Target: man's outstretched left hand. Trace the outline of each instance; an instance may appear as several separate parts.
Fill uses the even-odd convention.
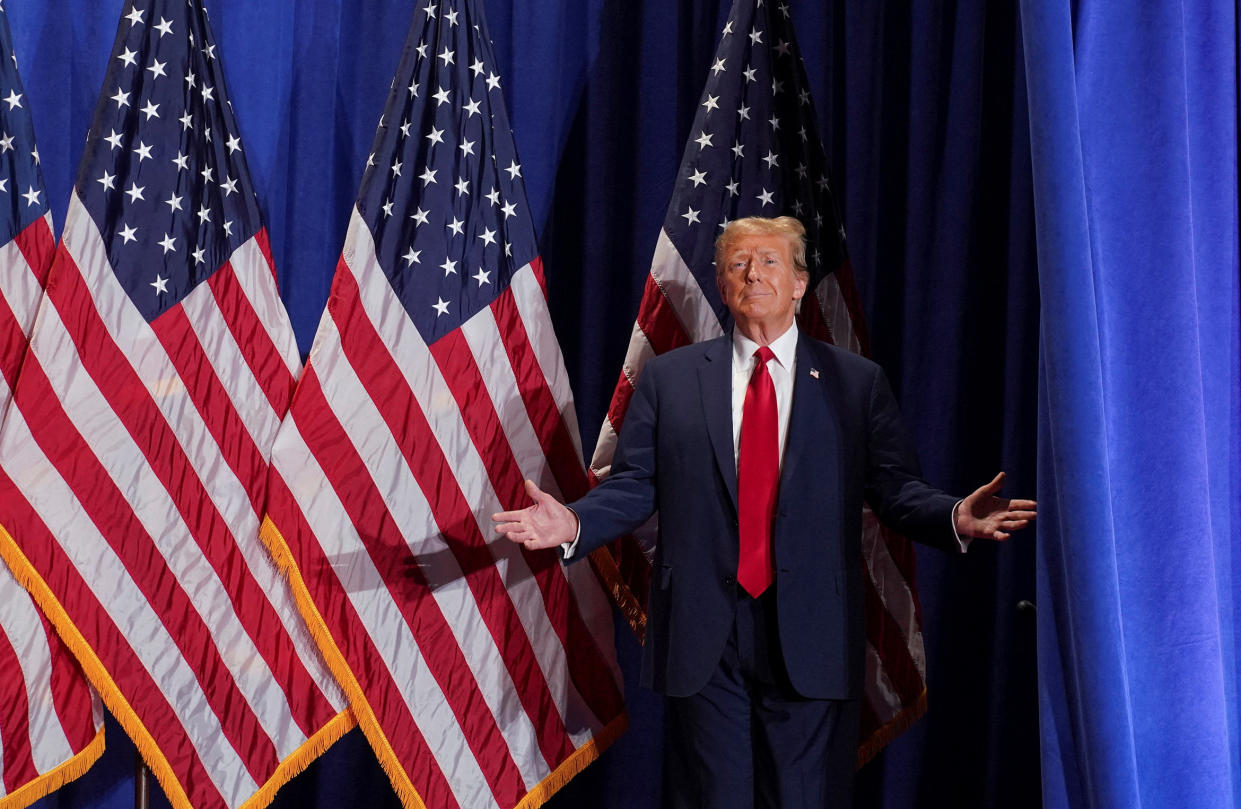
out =
[[[995,495],[1002,487],[1006,474],[1001,472],[989,483],[981,487],[966,497],[958,506],[955,513],[955,525],[959,535],[1001,541],[1008,539],[1013,531],[1020,530],[1036,517],[1037,502],[1032,500],[1000,498]]]

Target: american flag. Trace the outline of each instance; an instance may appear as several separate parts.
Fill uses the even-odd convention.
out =
[[[723,30],[679,170],[624,363],[590,467],[593,479],[606,477],[627,407],[646,361],[681,345],[717,337],[731,328],[731,319],[715,285],[713,243],[728,220],[747,216],[795,216],[806,225],[811,294],[799,313],[800,326],[811,335],[862,354],[868,350],[864,321],[845,246],[844,231],[828,181],[826,156],[819,140],[810,92],[786,1],[735,0]],[[867,565],[867,672],[859,762],[864,762],[923,713],[925,702],[925,662],[914,576],[914,557],[907,539],[887,533],[867,511],[861,540]],[[649,527],[592,554],[592,560],[610,585],[615,600],[641,635],[654,531]]]
[[[258,807],[269,802],[275,790],[353,724],[342,695],[313,644],[287,583],[258,538],[270,448],[300,369],[293,334],[278,295],[268,247],[207,16],[197,0],[140,0],[125,5],[67,214],[64,233],[0,440],[0,520],[12,538],[5,555],[71,647],[105,703],[131,736],[174,807]]]
[[[15,809],[29,804],[84,772],[103,752],[102,706],[75,659],[4,563],[0,562],[0,671],[5,673],[0,679],[0,808]],[[0,5],[0,424],[10,400],[55,248],[29,107],[19,75],[6,12]]]
[[[318,635],[366,734],[406,807],[536,806],[607,746],[626,722],[607,598],[589,570],[565,570],[555,552],[530,552],[495,535],[489,515],[523,501],[523,478],[572,499],[587,489],[569,383],[547,308],[542,268],[501,86],[481,6],[469,0],[430,0],[417,7],[367,164],[329,298],[306,369],[273,451],[267,535],[276,552],[303,574],[307,611],[323,618]]]

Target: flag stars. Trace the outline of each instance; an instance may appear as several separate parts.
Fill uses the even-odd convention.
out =
[[[776,52],[783,56],[788,56],[790,52],[789,49],[789,43],[785,40],[781,39],[775,48]]]
[[[188,170],[188,156],[178,151],[177,157],[173,158],[171,162],[178,167],[179,170]]]
[[[490,284],[490,271],[484,271],[481,267],[473,277],[478,282],[479,288],[484,284]]]
[[[385,217],[391,217],[394,205],[393,201],[389,198],[381,207]]]
[[[109,173],[105,170],[104,175],[97,180],[103,187],[104,191],[115,190],[115,175]]]
[[[515,178],[521,177],[521,166],[514,161],[512,161],[509,167],[503,170],[509,173],[511,181],[517,179]]]
[[[705,171],[697,170],[688,177],[689,181],[693,183],[695,188],[706,183],[706,176]]]
[[[686,220],[687,226],[692,224],[699,223],[699,212],[691,207],[688,207],[686,212],[680,216]]]
[[[810,100],[810,92],[806,89],[802,89],[798,94],[799,102],[801,105],[805,105],[809,104]]]
[[[773,95],[778,95],[783,92],[783,82],[773,78],[772,83],[772,91]]]
[[[445,271],[445,277],[451,274],[457,274],[456,262],[450,259],[446,259],[440,267]]]
[[[754,27],[748,35],[752,45],[761,44],[762,42],[762,31]]]
[[[420,257],[421,251],[416,251],[411,246],[408,251],[403,257],[407,264],[407,267],[420,262]]]
[[[225,234],[225,236],[230,237],[232,236],[231,230],[233,223],[231,220],[227,220],[223,223],[223,227]]]
[[[193,258],[196,264],[201,264],[205,263],[205,249],[201,247],[197,247],[192,253]]]
[[[778,156],[770,150],[762,160],[767,163],[768,169],[778,166]]]
[[[0,192],[8,193],[7,182],[8,184],[8,178],[0,178]]]
[[[156,292],[166,294],[168,291],[168,280],[157,274],[155,281],[150,284]]]
[[[464,109],[468,114],[470,118],[480,113],[480,102],[472,99],[471,98],[470,102],[464,105]]]
[[[210,44],[201,50],[202,54],[209,60],[214,60],[215,56],[214,52],[215,46],[214,44]]]
[[[462,151],[463,155],[469,156],[473,156],[474,150],[475,142],[464,139],[458,148]]]
[[[712,134],[708,133],[704,131],[700,131],[700,136],[695,140],[701,149],[709,146],[713,146],[712,139]]]
[[[455,11],[450,11],[445,14],[444,18],[449,22],[450,26],[454,26],[458,24],[457,17],[459,13]]]
[[[401,176],[401,172],[403,164],[399,159],[393,161],[393,163],[390,168],[391,173],[395,177]]]
[[[764,207],[773,204],[773,192],[769,191],[764,187],[762,192],[755,197]]]
[[[747,70],[743,71],[743,75],[747,83],[750,83],[756,81],[756,69],[752,67]]]
[[[433,307],[437,313],[437,317],[448,313],[449,302],[437,297],[437,303],[433,305]]]
[[[130,20],[131,26],[140,24],[143,22],[142,15],[143,10],[136,7],[134,7],[129,14],[124,18]]]
[[[203,85],[201,92],[201,97],[204,102],[214,100],[213,94],[214,90],[211,86]]]
[[[153,27],[160,32],[161,40],[164,35],[172,34],[172,23],[164,18],[162,16],[160,22]]]
[[[152,74],[152,80],[161,77],[166,77],[165,67],[167,63],[154,60],[151,66],[146,69]]]
[[[737,159],[742,159],[744,152],[744,145],[741,141],[737,141],[732,148],[733,153]]]
[[[453,51],[446,46],[443,51],[436,57],[443,61],[445,67],[454,63],[455,59]]]
[[[468,188],[469,184],[467,180],[460,177],[454,186],[459,195],[464,196],[469,194]]]
[[[779,130],[779,120],[777,116],[773,115],[768,121],[774,132]]]
[[[226,145],[230,154],[241,150],[240,141],[239,137],[235,135],[231,135],[226,141]]]
[[[104,140],[111,145],[113,149],[119,148],[121,145],[122,134],[112,130],[109,136],[105,136]]]
[[[705,108],[707,113],[718,108],[718,96],[708,95],[707,99],[700,105]]]
[[[422,10],[430,19],[436,16],[437,5],[429,3]]]
[[[728,183],[725,187],[728,191],[731,196],[738,196],[739,192],[739,183],[735,179]]]
[[[502,206],[502,211],[505,219],[516,215],[516,204],[509,202]]]
[[[403,137],[408,137],[410,132],[411,122],[406,119],[399,128]]]
[[[485,244],[490,245],[495,245],[496,241],[495,237],[496,231],[486,227],[480,235],[480,237]]]
[[[750,107],[746,106],[742,106],[738,108],[738,112],[740,120],[749,120]]]
[[[448,225],[448,229],[452,231],[454,235],[458,235],[459,236],[463,234],[463,229],[464,221],[454,216],[453,220]]]
[[[131,187],[124,192],[130,196],[131,203],[144,199],[143,193],[145,189],[145,186],[141,187],[137,186],[136,183],[131,183]]]
[[[495,206],[499,206],[499,191],[493,188],[491,191],[484,195],[485,198]]]
[[[185,80],[187,83],[188,87],[192,89],[196,84],[196,77],[195,73],[191,70],[186,72]]]
[[[147,116],[146,120],[149,121],[153,118],[157,118],[160,117],[158,113],[158,105],[150,101],[148,101],[146,105],[142,108],[141,112]]]
[[[122,54],[118,55],[118,59],[122,61],[127,67],[133,67],[136,63],[136,57],[137,53],[126,47]]]
[[[210,210],[207,205],[203,204],[196,213],[200,224],[210,222]]]
[[[26,199],[28,207],[36,206],[39,202],[40,190],[35,189],[32,185],[28,187],[28,191],[23,193],[21,196]]]
[[[409,217],[419,225],[424,225],[428,224],[428,220],[429,212],[420,208],[418,208],[415,213]]]
[[[189,130],[192,125],[192,117],[188,110],[178,119],[182,125],[183,131]]]
[[[164,239],[159,242],[160,245],[163,249],[165,255],[170,252],[176,252],[175,239],[168,233],[166,233]]]
[[[182,197],[178,196],[174,193],[164,202],[170,207],[170,213],[181,210]]]
[[[474,76],[476,78],[485,72],[485,65],[481,60],[476,58],[476,60],[470,65],[470,69]]]
[[[449,103],[450,99],[449,89],[441,87],[433,96],[436,100],[438,106]]]
[[[237,179],[233,178],[226,178],[220,185],[226,196],[228,196],[236,192]]]
[[[130,106],[129,93],[124,92],[118,88],[116,94],[109,99],[116,102],[118,108]]]
[[[443,143],[443,138],[444,130],[435,128],[434,125],[426,136],[427,139],[431,141],[431,145],[434,145],[438,143]]]
[[[726,60],[723,57],[715,61],[710,70],[716,75],[726,70],[725,65]]]
[[[214,169],[209,166],[203,169],[200,174],[206,182],[212,182],[214,179]]]
[[[15,136],[4,133],[2,137],[0,137],[0,154],[13,150],[13,143]]]
[[[133,241],[136,241],[137,228],[132,226],[125,226],[117,235],[121,237],[125,245]]]
[[[429,166],[425,168],[423,173],[419,176],[423,181],[424,187],[437,182],[436,178],[437,170],[433,170]]]
[[[488,90],[492,90],[499,89],[500,85],[500,78],[497,74],[489,73],[486,81]]]

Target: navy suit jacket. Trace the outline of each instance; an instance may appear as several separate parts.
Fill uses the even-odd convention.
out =
[[[805,698],[860,699],[864,669],[864,597],[862,585],[861,522],[864,499],[885,524],[915,539],[944,547],[956,547],[950,514],[956,500],[924,482],[886,379],[876,363],[800,334],[789,424],[782,464],[773,539],[777,618],[781,646],[791,684]],[[718,663],[732,625],[738,594],[735,577],[738,560],[736,472],[731,409],[732,345],[729,335],[655,357],[646,365],[627,411],[609,477],[573,505],[581,525],[576,559],[634,529],[658,510],[659,532],[652,571],[642,675],[643,685],[670,696],[687,696],[701,689]]]

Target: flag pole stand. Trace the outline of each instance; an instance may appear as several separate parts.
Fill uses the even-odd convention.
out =
[[[135,771],[134,804],[135,809],[149,809],[149,770],[139,752],[135,751]]]

